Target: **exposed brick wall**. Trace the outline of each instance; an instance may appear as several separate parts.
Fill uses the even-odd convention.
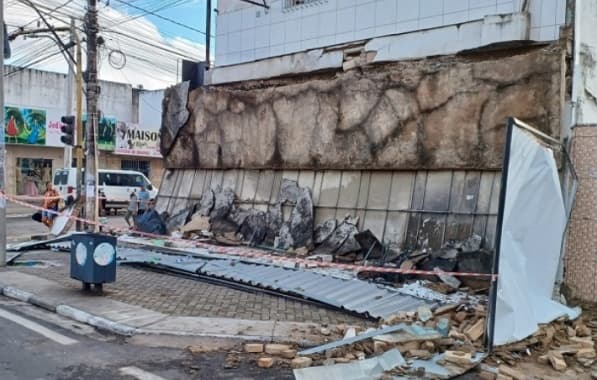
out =
[[[566,247],[565,266],[566,270],[565,275],[566,284],[572,291],[572,296],[589,301],[597,301],[597,126],[580,126],[573,129],[571,157],[579,178],[579,186],[569,228]]]

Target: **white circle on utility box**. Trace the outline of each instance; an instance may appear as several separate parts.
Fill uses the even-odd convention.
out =
[[[115,249],[110,243],[104,242],[98,245],[95,249],[93,254],[93,258],[96,264],[102,266],[106,266],[112,263],[114,259],[115,253]]]
[[[75,250],[75,255],[76,261],[80,266],[84,266],[86,262],[87,256],[87,247],[82,243],[78,243]]]

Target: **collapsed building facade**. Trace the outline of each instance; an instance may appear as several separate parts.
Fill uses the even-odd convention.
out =
[[[209,70],[205,85],[195,88],[186,83],[169,90],[165,96],[161,148],[166,169],[156,209],[169,214],[174,230],[198,211],[223,233],[241,233],[248,242],[297,251],[302,248],[316,252],[331,236],[346,231],[340,244],[328,246],[322,253],[345,254],[364,248],[352,240],[359,231],[367,231],[382,245],[396,251],[438,249],[450,241],[480,237],[480,247],[493,251],[507,117],[513,116],[533,125],[545,134],[573,145],[572,156],[582,180],[566,246],[566,279],[575,296],[591,300],[597,297],[588,265],[592,229],[579,216],[585,204],[591,204],[591,179],[584,180],[582,173],[590,172],[592,128],[579,125],[590,124],[595,104],[590,89],[593,78],[591,37],[585,35],[595,16],[590,2],[554,0],[458,2],[386,1],[365,7],[344,1],[265,1],[267,8],[242,2],[221,0],[219,6],[215,67]]]

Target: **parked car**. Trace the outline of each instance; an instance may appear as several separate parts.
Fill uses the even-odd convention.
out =
[[[158,189],[152,185],[148,178],[142,173],[137,171],[102,169],[98,169],[98,192],[102,199],[100,199],[100,209],[106,210],[115,209],[126,208],[129,201],[130,193],[135,189],[138,193],[142,185],[149,191],[151,200],[158,196]],[[76,198],[77,171],[76,168],[66,168],[55,171],[53,182],[54,186],[65,200],[68,203]]]

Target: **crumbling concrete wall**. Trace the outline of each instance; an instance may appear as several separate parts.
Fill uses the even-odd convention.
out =
[[[536,126],[554,137],[560,134],[560,110],[561,54],[559,46],[549,46],[463,56],[451,56],[378,65],[342,73],[196,89],[189,94],[190,118],[181,130],[165,158],[166,168],[252,169],[336,169],[361,170],[499,169],[501,165],[505,121],[508,116],[515,116]]]
[[[597,244],[597,126],[578,126],[573,129],[571,156],[578,177],[579,185],[571,218],[566,242],[565,261],[565,271],[564,276],[566,285],[570,288],[573,297],[592,302],[597,301],[597,277],[594,270],[597,266],[597,257],[594,250]]]
[[[482,236],[484,248],[493,249],[501,174],[497,171],[452,170],[430,171],[361,171],[329,170],[323,171],[301,170],[230,170],[188,169],[167,171],[163,179],[156,209],[174,216],[199,202],[204,193],[221,188],[229,189],[236,194],[237,205],[246,209],[254,208],[265,212],[277,208],[283,180],[297,181],[299,186],[311,189],[314,211],[315,225],[333,219],[341,221],[348,215],[357,219],[359,230],[369,230],[383,243],[399,246],[405,249],[429,248],[438,249],[445,240],[463,240],[474,234]],[[282,216],[285,221],[291,217],[292,205],[283,205]]]

